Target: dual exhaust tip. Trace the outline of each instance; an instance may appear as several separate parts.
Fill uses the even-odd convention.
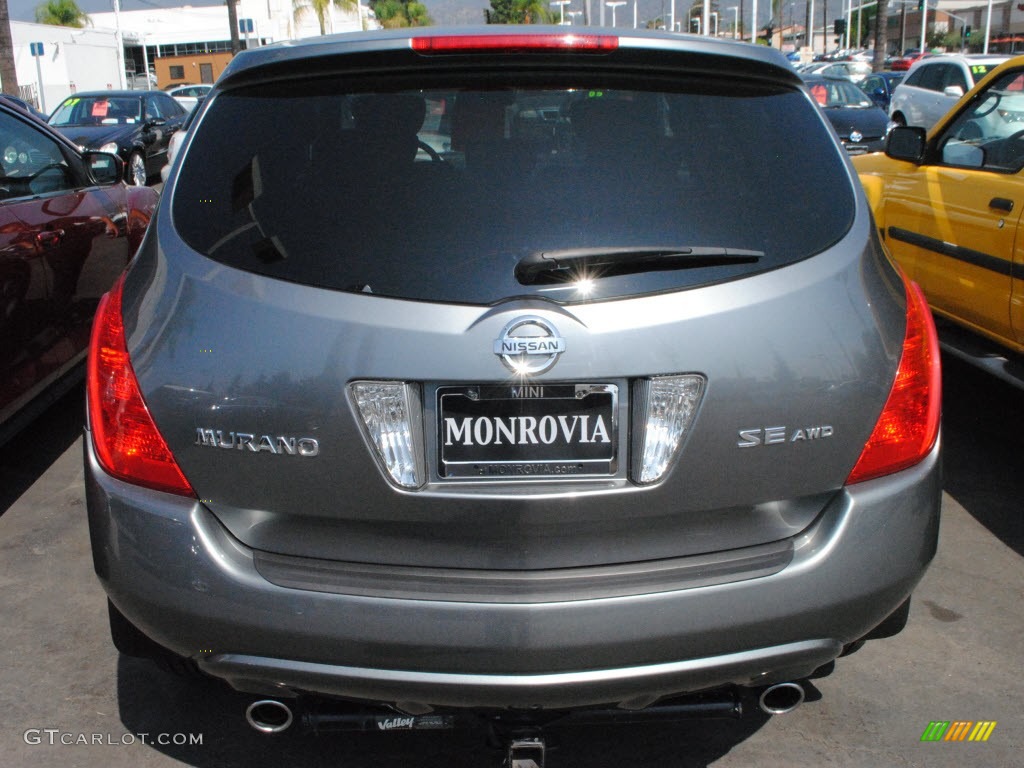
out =
[[[294,715],[291,708],[282,701],[271,699],[264,699],[253,702],[247,707],[245,715],[247,723],[257,731],[267,734],[279,733],[288,729],[294,722]],[[802,685],[796,682],[785,682],[766,687],[758,696],[758,706],[765,714],[776,715],[790,713],[801,705],[805,699],[805,691]]]

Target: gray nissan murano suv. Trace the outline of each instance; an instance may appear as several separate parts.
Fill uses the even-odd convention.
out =
[[[940,362],[928,305],[887,256],[844,150],[796,74],[777,50],[704,38],[566,27],[461,27],[359,33],[246,51],[232,61],[193,123],[140,252],[97,312],[89,362],[85,465],[94,567],[108,595],[112,638],[121,651],[220,679],[256,697],[249,721],[265,731],[287,726],[296,700],[334,701],[380,713],[379,728],[440,727],[467,713],[523,713],[539,720],[588,711],[644,713],[693,696],[753,696],[767,712],[787,711],[803,699],[801,683],[865,640],[897,634],[907,620],[910,596],[936,551],[940,501]]]

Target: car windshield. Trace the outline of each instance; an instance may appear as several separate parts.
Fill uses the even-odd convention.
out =
[[[130,97],[116,97],[96,96],[94,97],[70,97],[59,106],[50,119],[50,124],[58,127],[70,126],[133,124],[141,121],[141,100]]]
[[[809,88],[812,96],[818,104],[825,108],[867,108],[875,105],[863,91],[850,81],[837,79],[813,82]]]
[[[657,91],[637,88],[634,77],[601,82],[577,78],[562,84],[452,87],[394,92],[351,92],[351,81],[311,80],[226,90],[213,99],[198,122],[173,193],[174,223],[185,241],[199,252],[234,267],[304,284],[413,299],[489,304],[513,296],[537,296],[563,303],[630,296],[734,279],[804,259],[838,241],[849,227],[855,200],[840,151],[798,89],[778,86],[740,87],[732,80],[684,80]],[[581,249],[596,255],[522,282],[522,262]],[[731,258],[732,252],[757,252],[758,258]],[[677,256],[688,253],[721,255],[694,259]]]

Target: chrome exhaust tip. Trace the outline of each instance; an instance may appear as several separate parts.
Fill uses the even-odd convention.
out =
[[[763,690],[759,697],[758,702],[760,709],[764,712],[772,715],[785,714],[794,710],[804,702],[805,692],[801,684],[794,682],[787,682],[770,686]]]
[[[248,707],[245,714],[246,720],[251,727],[260,732],[269,734],[282,732],[291,726],[293,719],[293,715],[291,709],[281,701],[267,699],[253,702]]]

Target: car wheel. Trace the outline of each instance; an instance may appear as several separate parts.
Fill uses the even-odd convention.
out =
[[[130,156],[126,165],[126,182],[131,185],[138,186],[145,186],[147,179],[145,161],[141,153],[137,152],[133,152]]]

